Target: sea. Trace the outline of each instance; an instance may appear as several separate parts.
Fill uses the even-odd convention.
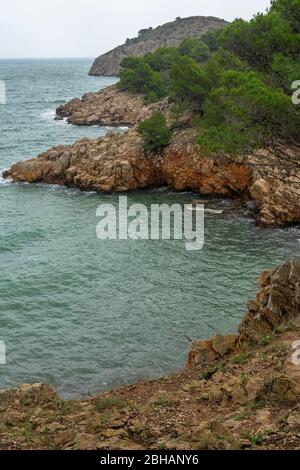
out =
[[[0,389],[17,386],[24,383],[46,382],[52,384],[62,398],[78,398],[144,379],[153,378],[179,371],[184,365],[192,339],[203,339],[217,333],[235,332],[246,310],[245,301],[255,297],[258,276],[261,272],[299,255],[300,228],[270,229],[257,228],[250,211],[233,209],[228,201],[211,199],[206,204],[218,213],[209,212],[205,218],[205,242],[202,251],[186,251],[183,240],[99,240],[96,235],[97,207],[105,202],[118,207],[118,194],[101,194],[53,185],[33,184],[13,184],[0,177],[0,342],[6,351],[5,364],[0,364]],[[83,137],[98,138],[110,129],[102,127],[78,127],[54,120],[56,108],[70,99],[91,91],[99,90],[116,83],[117,78],[93,77],[87,75],[93,59],[0,60],[0,78],[6,87],[6,104],[0,104],[0,173],[19,160],[29,159],[58,144],[70,144]],[[188,192],[180,193],[163,188],[128,193],[128,203],[156,204],[189,204],[200,196]]]

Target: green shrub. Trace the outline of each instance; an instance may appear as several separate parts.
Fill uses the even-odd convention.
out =
[[[201,36],[201,40],[207,45],[210,51],[214,53],[218,50],[221,36],[222,34],[222,29],[217,29],[219,30],[211,30]]]
[[[121,66],[122,68],[120,74],[120,81],[118,86],[123,90],[133,93],[140,93],[145,95],[145,101],[148,102],[155,101],[160,99],[167,95],[167,90],[166,90],[158,72],[154,71],[144,59],[130,57],[123,60]]]
[[[178,50],[174,47],[162,47],[151,53],[147,53],[144,57],[145,62],[150,66],[152,70],[159,72],[170,70],[175,61],[178,54]]]
[[[177,59],[171,70],[172,88],[173,97],[176,99],[188,101],[195,108],[201,109],[205,99],[208,95],[211,87],[211,83],[207,74],[203,68],[192,59],[186,56],[182,56]]]
[[[186,38],[181,43],[178,48],[178,54],[182,56],[187,56],[199,63],[206,62],[209,58],[211,54],[209,48],[201,39],[195,38]]]
[[[167,125],[165,116],[160,112],[156,112],[149,118],[140,123],[137,130],[144,140],[144,147],[146,151],[153,152],[161,152],[165,147],[169,145],[171,140],[172,134]]]
[[[246,153],[257,147],[265,145],[271,140],[274,135],[278,137],[293,131],[293,125],[296,121],[296,117],[293,113],[290,97],[279,89],[266,84],[261,75],[255,72],[243,72],[231,70],[223,73],[218,86],[211,93],[204,106],[205,120],[206,129],[200,134],[199,142],[208,153],[226,152],[231,153]],[[284,123],[281,119],[285,116]]]

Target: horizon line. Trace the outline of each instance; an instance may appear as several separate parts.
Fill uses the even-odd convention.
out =
[[[72,56],[58,57],[52,56],[48,57],[44,56],[46,57],[0,57],[0,60],[49,60],[53,59],[57,60],[72,59],[89,59],[94,60],[95,58],[96,57],[88,56]]]

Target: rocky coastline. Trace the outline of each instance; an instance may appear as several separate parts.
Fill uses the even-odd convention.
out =
[[[121,91],[115,86],[110,86],[98,92],[93,92],[85,94],[81,99],[75,98],[67,103],[57,108],[56,113],[56,119],[61,119],[66,118],[69,124],[81,126],[87,126],[94,125],[116,127],[133,127],[156,111],[166,112],[168,108],[168,100],[163,101],[149,105],[143,105],[144,97],[141,95],[136,95]]]
[[[99,92],[86,94],[80,99],[74,99],[57,109],[57,119],[67,118],[68,122],[77,125],[98,125],[115,127],[126,126],[132,128],[123,133],[109,132],[105,137],[98,139],[81,139],[72,145],[55,147],[28,161],[23,161],[15,164],[2,175],[14,182],[37,182],[52,183],[77,187],[83,190],[110,191],[127,191],[142,188],[158,187],[164,185],[179,191],[191,190],[200,194],[242,199],[254,201],[256,208],[256,222],[262,226],[284,226],[300,223],[300,148],[287,148],[278,144],[243,158],[223,155],[208,158],[203,155],[200,147],[195,144],[197,130],[192,125],[192,116],[186,114],[177,122],[168,99],[149,105],[144,105],[142,96],[120,91],[116,85]],[[142,140],[135,127],[155,111],[162,111],[166,116],[169,126],[173,128],[173,137],[171,143],[162,154],[150,155],[144,151]]]
[[[185,449],[299,449],[300,419],[300,368],[296,346],[300,336],[300,261],[295,260],[260,276],[257,298],[247,303],[247,312],[236,334],[222,335],[218,334],[208,340],[193,341],[184,371],[158,380],[137,383],[90,398],[73,401],[65,401],[59,398],[51,386],[45,384],[23,385],[17,389],[0,391],[0,449]],[[133,96],[120,91],[116,86],[103,91],[85,95],[81,100],[76,99],[57,109],[57,119],[67,118],[70,123],[78,125],[104,125],[115,127],[125,125],[132,128],[123,133],[110,131],[100,139],[81,139],[72,145],[55,147],[30,160],[17,163],[4,173],[4,178],[10,178],[13,182],[48,183],[106,192],[115,191],[120,192],[166,185],[178,191],[189,190],[205,195],[225,197],[255,203],[257,223],[264,226],[283,226],[300,222],[299,149],[285,147],[278,144],[243,158],[220,155],[213,158],[206,158],[194,141],[198,131],[191,126],[191,116],[184,116],[180,123],[176,122],[167,99],[154,105],[144,106],[142,96]],[[145,152],[142,140],[136,129],[137,124],[155,110],[160,110],[166,115],[169,126],[173,128],[172,142],[162,153],[154,155]]]
[[[23,385],[16,389],[0,391],[0,449],[22,449],[109,450],[170,449],[175,450],[280,449],[299,450],[300,416],[300,367],[299,362],[300,314],[300,261],[295,260],[260,275],[259,289],[256,299],[247,302],[247,312],[239,327],[238,334],[218,335],[205,341],[193,341],[185,369],[181,373],[155,380],[134,384],[89,398],[71,401],[65,401],[59,398],[51,386],[44,384]]]

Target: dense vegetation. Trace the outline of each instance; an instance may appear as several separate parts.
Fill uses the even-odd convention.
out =
[[[153,152],[159,152],[170,143],[172,135],[171,131],[168,129],[165,116],[160,112],[156,112],[149,118],[140,123],[138,127],[138,131],[144,139],[144,146],[146,151]]]
[[[228,152],[242,154],[276,139],[282,139],[298,143],[300,139],[300,107],[292,104],[291,95],[291,85],[294,80],[300,80],[300,0],[273,0],[268,11],[264,14],[258,14],[249,22],[237,19],[223,30],[208,32],[200,38],[189,38],[184,40],[178,48],[162,48],[141,58],[128,58],[123,61],[119,87],[134,93],[143,93],[147,103],[159,100],[168,95],[182,109],[188,109],[201,118],[196,120],[199,126],[199,142],[208,153]]]

